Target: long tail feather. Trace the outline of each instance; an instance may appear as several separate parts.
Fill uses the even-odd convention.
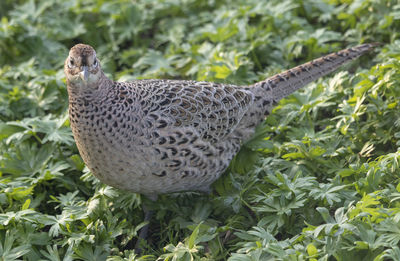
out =
[[[381,44],[377,43],[369,43],[335,52],[293,68],[273,76],[263,81],[256,83],[254,87],[262,88],[263,90],[268,92],[272,97],[274,103],[287,96],[311,82],[335,70],[342,65],[370,51]]]

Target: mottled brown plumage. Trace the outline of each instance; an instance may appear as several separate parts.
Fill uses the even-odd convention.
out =
[[[210,186],[225,170],[243,142],[250,138],[256,125],[260,123],[278,101],[310,82],[334,70],[342,64],[356,58],[372,49],[376,44],[365,44],[331,54],[276,75],[250,86],[239,86],[206,82],[170,80],[139,80],[131,82],[113,82],[103,74],[94,49],[88,45],[78,44],[72,48],[65,63],[65,68],[69,97],[69,111],[71,127],[81,156],[94,175],[106,184],[125,190],[144,194],[152,198],[162,193],[193,190],[208,191]]]

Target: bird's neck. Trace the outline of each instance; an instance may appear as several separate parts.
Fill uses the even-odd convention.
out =
[[[103,73],[96,82],[91,82],[85,83],[81,82],[77,83],[67,81],[67,86],[69,97],[69,102],[76,103],[76,102],[80,103],[86,101],[90,101],[101,100],[103,96],[107,96],[110,90],[113,85],[111,80],[107,78]]]

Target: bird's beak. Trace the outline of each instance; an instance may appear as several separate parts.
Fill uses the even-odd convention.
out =
[[[88,80],[89,74],[88,68],[87,66],[83,66],[83,70],[79,73],[81,79],[85,82],[89,81]]]

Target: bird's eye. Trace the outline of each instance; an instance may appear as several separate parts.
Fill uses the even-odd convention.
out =
[[[70,69],[74,67],[74,60],[71,58],[70,57],[68,64],[68,66]]]
[[[96,67],[97,67],[98,64],[97,59],[94,59],[93,66]]]

